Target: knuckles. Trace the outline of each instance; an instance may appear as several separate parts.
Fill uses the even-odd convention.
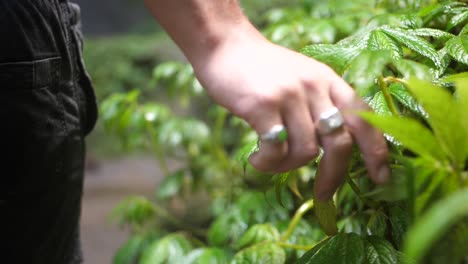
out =
[[[351,150],[353,145],[353,140],[352,136],[348,133],[346,131],[335,136],[332,140],[329,147],[335,153],[340,153],[347,152]]]

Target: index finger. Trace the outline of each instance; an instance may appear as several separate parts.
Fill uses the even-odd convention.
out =
[[[382,133],[358,116],[355,112],[358,111],[365,111],[370,110],[369,106],[360,98],[356,95],[354,91],[344,80],[337,78],[336,83],[331,89],[331,97],[332,99],[339,109],[343,111],[343,115],[345,120],[345,124],[348,130],[352,135],[359,147],[364,157],[365,163],[368,170],[369,177],[376,183],[384,183],[388,181],[390,176],[390,171],[388,163],[388,150],[385,138]]]

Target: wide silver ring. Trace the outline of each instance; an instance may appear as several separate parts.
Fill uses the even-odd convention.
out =
[[[279,124],[278,125],[274,125],[270,130],[264,133],[259,136],[262,141],[266,142],[281,143],[286,141],[287,139],[288,134],[286,129],[283,125]]]
[[[337,107],[333,107],[328,110],[320,114],[320,116],[316,126],[318,131],[319,135],[326,135],[330,134],[340,128],[344,125],[344,120],[343,116]]]

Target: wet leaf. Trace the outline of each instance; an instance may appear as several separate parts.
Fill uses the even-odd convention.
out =
[[[392,38],[380,30],[376,29],[378,30],[373,30],[370,34],[370,36],[368,42],[368,49],[371,50],[384,50],[391,51],[392,57],[395,59],[401,59],[403,55],[403,52],[401,46]]]
[[[307,56],[314,58],[328,65],[334,69],[338,74],[342,74],[351,62],[360,52],[360,50],[353,48],[346,47],[338,45],[326,44],[319,44],[315,45],[307,46],[300,51]]]
[[[449,40],[446,44],[447,52],[456,60],[467,65],[468,65],[468,35],[460,35]]]
[[[369,88],[375,84],[377,78],[381,75],[383,70],[388,63],[392,60],[392,56],[390,51],[386,50],[366,50],[359,54],[352,62],[347,73],[347,78],[352,85],[356,88],[356,91],[361,97],[369,95]]]
[[[413,34],[410,31],[398,28],[383,27],[385,28],[380,29],[385,33],[394,38],[403,45],[423,56],[426,57],[432,61],[437,68],[441,65],[441,59],[437,52],[434,48],[429,42],[424,39]]]

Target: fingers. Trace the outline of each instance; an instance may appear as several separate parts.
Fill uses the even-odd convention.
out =
[[[268,172],[273,172],[279,162],[281,162],[288,153],[288,146],[287,142],[280,143],[268,141],[261,141],[259,151],[253,154],[248,158],[253,167],[261,171]],[[283,124],[279,109],[273,104],[266,107],[259,107],[255,113],[252,113],[253,118],[249,121],[259,135],[261,135],[269,131],[273,126]]]
[[[319,147],[315,133],[315,129],[308,105],[304,99],[307,96],[304,94],[299,97],[293,98],[290,97],[284,111],[283,109],[285,124],[288,129],[288,154],[279,164],[278,162],[275,172],[285,172],[305,165],[318,156],[319,152]]]
[[[319,135],[320,143],[323,149],[324,154],[320,162],[314,186],[314,193],[316,198],[324,201],[330,199],[333,195],[338,186],[342,184],[348,171],[348,165],[351,158],[353,141],[351,136],[345,128],[341,127],[329,133]],[[322,93],[326,93],[319,97],[322,100],[316,100],[313,98],[318,98],[312,96],[310,100],[314,100],[310,104],[312,114],[315,121],[317,124],[321,114],[335,107],[328,94],[328,89],[322,89]]]
[[[388,149],[383,135],[376,129],[371,126],[357,115],[355,111],[362,111],[369,110],[369,108],[361,99],[357,97],[352,89],[342,80],[338,78],[336,81],[337,85],[333,86],[330,92],[332,99],[339,109],[345,109],[343,112],[346,128],[350,131],[363,154],[368,173],[371,179],[377,183],[383,183],[387,182],[390,176],[390,170],[388,164]]]

